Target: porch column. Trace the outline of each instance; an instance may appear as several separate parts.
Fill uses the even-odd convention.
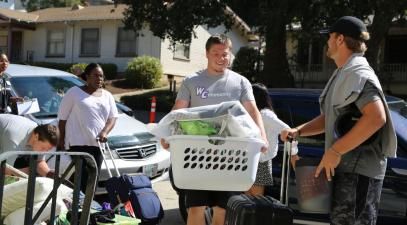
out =
[[[10,61],[11,59],[11,54],[12,38],[12,26],[10,22],[8,25],[8,34],[7,39],[8,37],[7,46],[7,56],[9,59]]]

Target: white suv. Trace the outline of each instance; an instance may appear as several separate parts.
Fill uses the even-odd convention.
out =
[[[115,126],[108,136],[108,142],[113,154],[113,158],[121,173],[130,175],[132,174],[143,173],[149,176],[153,182],[161,180],[167,177],[170,164],[170,155],[168,151],[162,149],[159,143],[147,129],[146,125],[132,117],[128,116],[119,109],[123,107],[118,107],[119,111],[119,116]],[[11,84],[11,88],[10,92],[14,96],[37,98],[39,103],[40,111],[26,116],[39,124],[50,123],[56,123],[57,114],[60,102],[65,92],[73,86],[80,86],[84,85],[83,81],[79,79],[74,75],[63,71],[51,69],[23,65],[11,64],[5,72]],[[102,169],[98,185],[98,193],[105,192],[104,183],[109,177],[105,165],[102,163]],[[110,168],[113,168],[112,160],[106,152],[107,162]],[[48,163],[52,166],[52,158]],[[113,169],[111,174],[116,175]]]

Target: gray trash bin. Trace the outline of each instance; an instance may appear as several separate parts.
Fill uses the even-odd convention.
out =
[[[332,183],[327,180],[324,172],[317,178],[314,177],[317,167],[321,159],[313,158],[302,158],[297,161],[295,170],[296,178],[297,191],[298,201],[299,208],[301,212],[310,213],[315,213],[326,214],[330,212],[331,207],[331,203]]]

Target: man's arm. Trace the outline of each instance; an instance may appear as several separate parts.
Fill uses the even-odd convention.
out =
[[[37,163],[37,172],[40,176],[45,177],[51,171],[47,164],[45,160],[39,160]],[[26,168],[20,168],[19,170],[27,174],[29,174],[29,167],[24,167]]]
[[[268,142],[264,127],[263,121],[260,113],[256,105],[255,101],[246,101],[242,104],[246,110],[250,115],[259,128],[263,139],[265,142],[265,150],[263,147],[262,151],[263,151],[267,150],[268,146]]]
[[[386,122],[386,115],[384,106],[382,100],[377,100],[372,102],[368,103],[361,109],[362,115],[355,125],[353,126],[351,130],[342,137],[337,140],[325,153],[316,171],[315,176],[318,177],[323,168],[325,170],[326,176],[328,180],[331,180],[331,176],[334,176],[335,172],[334,171],[340,162],[342,155],[354,149],[365,141],[382,127]]]
[[[183,108],[188,108],[189,106],[189,101],[181,99],[177,99],[175,102],[174,106],[173,106],[172,110],[175,110]],[[168,149],[169,147],[169,145],[162,137],[160,141],[164,149]]]
[[[37,173],[41,176],[45,177],[50,171],[50,167],[49,169],[48,165],[45,160],[40,160],[39,162],[38,160],[37,167]]]
[[[386,114],[384,106],[381,100],[377,100],[369,103],[364,106],[361,111],[362,115],[358,121],[355,125],[349,132],[339,139],[333,144],[331,148],[333,148],[341,154],[344,154],[354,149],[365,141],[369,138],[382,127],[383,127],[386,122]]]
[[[321,114],[310,121],[301,125],[300,125],[295,128],[286,129],[281,132],[280,136],[283,141],[286,141],[288,136],[291,137],[295,138],[301,136],[308,136],[317,135],[325,132],[325,115]]]
[[[174,105],[172,109],[173,110],[175,110],[183,108],[188,108],[189,106],[189,101],[187,100],[179,99],[177,100],[176,100]]]

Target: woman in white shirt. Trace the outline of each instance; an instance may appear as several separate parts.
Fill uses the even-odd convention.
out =
[[[97,63],[91,63],[86,67],[82,77],[86,79],[86,85],[79,87],[73,87],[67,91],[61,102],[58,114],[60,133],[61,137],[58,145],[58,149],[69,149],[69,151],[89,153],[94,157],[99,171],[103,159],[97,142],[97,138],[102,142],[106,142],[108,133],[113,129],[118,115],[118,111],[113,97],[111,93],[103,89],[104,76],[102,68]],[[87,183],[87,170],[84,168],[81,180],[81,189],[84,193]]]
[[[278,139],[280,132],[284,129],[289,128],[289,126],[279,119],[273,110],[270,97],[266,85],[259,83],[257,83],[252,85],[254,97],[258,108],[262,117],[264,125],[269,146],[266,152],[262,153],[261,154],[257,172],[256,180],[254,184],[247,193],[251,195],[264,195],[265,186],[270,186],[273,184],[272,173],[272,159],[277,155],[278,147]],[[298,151],[296,147],[292,151],[296,153]]]

